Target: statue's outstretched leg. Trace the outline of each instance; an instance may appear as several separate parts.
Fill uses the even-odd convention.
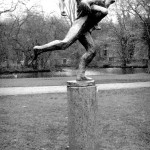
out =
[[[85,47],[86,51],[86,53],[82,56],[80,61],[79,68],[77,75],[77,79],[78,81],[87,80],[93,80],[90,78],[85,76],[85,74],[86,68],[91,61],[92,61],[96,54],[95,48],[94,44],[95,45],[90,33],[91,32],[88,32],[86,33],[79,38],[80,43]]]
[[[40,46],[36,46],[33,48],[34,52],[33,56],[32,57],[33,61],[31,62],[33,62],[38,58],[36,57],[42,53],[49,51],[61,50],[65,50],[67,48],[72,44],[83,34],[87,18],[87,16],[86,16],[84,17],[83,17],[75,21],[72,26],[69,30],[66,36],[63,40],[56,40],[46,44]]]

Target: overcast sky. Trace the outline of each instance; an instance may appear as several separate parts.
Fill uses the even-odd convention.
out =
[[[27,5],[29,9],[32,6],[38,6],[36,7],[37,11],[39,8],[40,12],[42,8],[43,12],[44,10],[45,15],[49,15],[52,11],[53,12],[57,15],[60,15],[60,12],[58,4],[59,4],[59,0],[30,0],[29,4],[28,2]],[[0,7],[1,5],[0,10],[2,7],[1,2],[3,2],[3,9],[5,8],[9,8],[11,3],[11,0],[0,0]],[[15,12],[12,12],[16,14],[14,15],[19,15],[23,14],[21,12],[23,11],[23,7],[21,6],[18,8],[17,9]],[[6,15],[2,15],[0,18],[0,20],[5,20],[3,19],[9,18],[9,16],[5,14]],[[111,18],[115,20],[115,17],[113,17],[114,15],[112,12],[112,10],[109,15],[109,18]],[[18,0],[14,0],[12,1],[16,1]],[[22,1],[24,2],[27,0]],[[67,1],[69,0],[65,0]]]
[[[55,12],[55,14],[59,14],[60,12],[59,13],[59,8],[58,6],[59,0],[31,0],[29,1],[31,2],[27,3],[27,7],[29,8],[33,6],[36,6],[37,11],[40,10],[41,12],[41,8],[45,13],[47,15],[51,13],[51,12]],[[0,0],[0,11],[4,9],[6,9],[10,8],[11,4],[11,0]],[[21,15],[22,11],[24,10],[22,6],[18,7],[17,8],[13,13],[17,15]],[[8,14],[7,14],[3,14],[0,19],[2,20],[10,17],[9,16]],[[1,2],[3,2],[3,6],[2,4]],[[15,3],[15,0],[14,1]]]

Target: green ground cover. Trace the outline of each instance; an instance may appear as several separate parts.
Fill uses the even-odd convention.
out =
[[[0,87],[17,87],[40,86],[53,86],[66,85],[66,82],[70,80],[75,80],[75,77],[52,77],[50,78],[33,78],[9,79],[0,79]],[[124,75],[108,74],[104,74],[97,76],[91,76],[96,82],[96,84],[104,83],[108,83],[127,82],[141,82],[150,81],[150,74],[142,73],[140,74],[128,74]]]
[[[4,96],[0,97],[0,150],[64,150],[68,144],[67,115],[67,94],[42,94],[40,95],[9,96]],[[98,113],[98,139],[97,150],[149,150],[150,148],[150,88],[139,88],[141,89],[123,90],[116,90],[99,92],[98,95],[99,112]]]

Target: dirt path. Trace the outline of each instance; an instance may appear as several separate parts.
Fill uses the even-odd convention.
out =
[[[0,96],[15,95],[22,95],[33,94],[37,94],[54,93],[66,93],[67,91],[67,90],[66,86],[39,86],[37,87],[10,87],[0,88]],[[105,90],[122,89],[126,89],[141,88],[150,87],[150,82],[137,82],[133,83],[117,83],[101,84],[95,84],[97,85],[97,89],[98,91],[101,90]]]

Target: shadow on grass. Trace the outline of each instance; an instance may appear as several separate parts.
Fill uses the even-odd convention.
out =
[[[0,150],[65,150],[68,144],[67,115],[67,98],[66,94],[45,94],[41,95],[36,95],[14,96],[0,97]],[[150,88],[141,88],[143,89],[122,90],[104,91],[98,93],[99,110],[98,119],[98,129],[97,150],[149,150],[150,148],[150,99],[149,101],[150,93]]]

